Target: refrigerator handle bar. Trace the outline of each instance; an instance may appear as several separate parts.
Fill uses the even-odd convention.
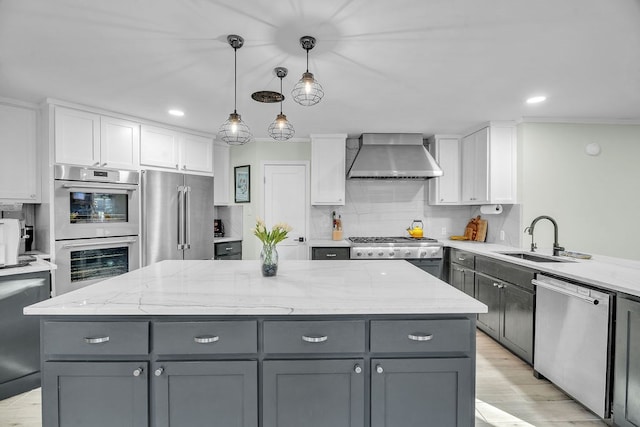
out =
[[[177,222],[177,239],[178,237],[177,246],[178,250],[184,249],[184,204],[183,200],[184,194],[184,186],[177,186],[178,196],[178,200],[177,207],[178,211]]]
[[[185,194],[185,212],[184,216],[185,232],[185,237],[184,244],[185,249],[190,249],[191,237],[191,187],[186,185],[184,190]]]

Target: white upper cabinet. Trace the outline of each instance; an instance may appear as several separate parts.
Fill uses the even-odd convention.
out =
[[[180,160],[182,170],[198,172],[213,173],[213,142],[211,138],[190,134],[179,134]]]
[[[311,135],[311,205],[345,205],[345,186],[346,174],[345,170],[346,156],[346,134],[333,134],[321,135]]]
[[[5,201],[28,203],[40,203],[40,196],[39,176],[37,165],[37,113],[34,109],[6,104],[0,100],[0,158],[0,200]]]
[[[462,139],[461,150],[462,203],[474,205],[501,203],[517,203],[517,177],[516,173],[517,157],[516,131],[514,123],[496,123],[492,122],[487,126],[467,135]]]
[[[140,124],[133,122],[83,111],[56,106],[54,124],[55,163],[73,164],[87,166],[98,166],[111,168],[138,169],[139,163]]]
[[[190,172],[200,172],[213,174],[213,139],[197,135],[184,133],[158,127],[143,125],[141,135],[140,163],[144,166],[150,166]]]
[[[430,205],[455,205],[460,204],[461,197],[460,166],[460,137],[453,135],[436,135],[429,139],[429,150],[443,171],[443,176],[429,179],[429,192],[428,196]]]
[[[225,144],[220,144],[214,143],[214,205],[230,205],[230,147]]]

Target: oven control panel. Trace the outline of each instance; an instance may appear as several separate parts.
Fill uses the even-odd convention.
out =
[[[443,257],[443,250],[442,246],[425,246],[421,247],[417,246],[411,247],[353,247],[351,249],[350,258],[353,259],[439,259]]]

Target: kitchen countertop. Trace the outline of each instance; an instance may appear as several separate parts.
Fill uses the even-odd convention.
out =
[[[219,243],[230,242],[241,241],[243,240],[242,237],[214,237],[213,241],[215,242],[213,243]]]
[[[31,262],[28,266],[18,267],[0,268],[0,277],[21,274],[37,272],[50,270],[54,270],[58,267],[56,265],[44,260],[38,258],[38,260]]]
[[[351,247],[351,242],[347,240],[343,240],[321,239],[314,239],[307,242],[309,247]]]
[[[408,263],[400,263],[394,260],[364,260],[356,262],[347,260],[325,261],[281,261],[277,277],[262,277],[259,261],[223,261],[219,260],[187,261],[170,260],[157,263],[80,289],[25,308],[24,313],[30,315],[311,315],[487,313],[487,306],[482,303]]]
[[[592,255],[591,259],[577,259],[566,257],[556,257],[563,260],[568,260],[574,262],[559,262],[543,263],[524,260],[495,252],[527,252],[527,250],[498,244],[476,242],[450,241],[443,240],[444,245],[464,250],[489,257],[528,267],[538,271],[553,274],[612,291],[621,292],[640,297],[640,261],[635,261],[597,255]],[[543,255],[552,256],[552,249],[540,249],[534,253]]]

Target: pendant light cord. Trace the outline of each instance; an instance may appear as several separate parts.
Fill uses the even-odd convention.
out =
[[[309,71],[309,49],[305,49],[306,51],[306,61],[307,65],[306,70],[307,74]]]
[[[281,96],[280,103],[281,109],[280,113],[282,116],[282,105],[284,97],[283,92],[283,79],[284,78],[280,77],[280,85],[281,93],[280,91]]]
[[[234,114],[237,114],[237,47],[234,46]]]

